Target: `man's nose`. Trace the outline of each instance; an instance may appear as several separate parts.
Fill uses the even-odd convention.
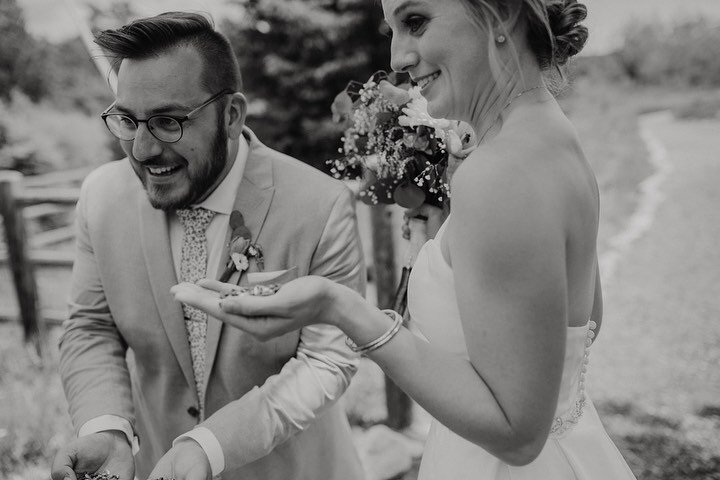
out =
[[[150,132],[146,124],[140,123],[137,129],[135,139],[133,140],[132,153],[134,158],[139,161],[144,161],[150,158],[153,158],[161,154],[163,149],[162,142],[154,137]]]

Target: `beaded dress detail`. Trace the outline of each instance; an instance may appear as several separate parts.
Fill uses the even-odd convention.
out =
[[[585,382],[589,360],[590,348],[592,345],[597,325],[595,321],[589,320],[584,352],[579,374],[577,380],[577,393],[570,409],[562,415],[556,416],[551,427],[550,435],[561,435],[574,425],[578,423],[582,415],[586,403]]]
[[[530,464],[520,467],[510,466],[478,446],[457,435],[434,419],[426,442],[418,480],[576,480],[631,480],[635,478],[619,452],[606,433],[586,390],[587,367],[591,348],[595,335],[595,322],[590,321],[584,326],[568,327],[564,365],[556,413],[548,440],[539,456]],[[448,219],[433,240],[428,241],[419,252],[410,279],[408,294],[408,307],[412,321],[431,344],[450,353],[469,358],[456,301],[452,268],[444,259],[440,247],[440,242],[448,223]]]

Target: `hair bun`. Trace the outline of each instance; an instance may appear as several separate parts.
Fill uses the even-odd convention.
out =
[[[587,18],[587,9],[585,5],[575,0],[558,0],[549,2],[547,8],[549,24],[552,32],[555,37],[556,48],[553,56],[555,61],[559,65],[563,65],[571,57],[579,53],[586,43],[588,36],[588,29],[580,23]]]

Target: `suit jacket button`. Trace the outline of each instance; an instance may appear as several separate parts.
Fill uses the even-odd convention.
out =
[[[200,413],[197,407],[196,406],[192,406],[187,409],[187,413],[191,416],[197,418],[198,418]]]

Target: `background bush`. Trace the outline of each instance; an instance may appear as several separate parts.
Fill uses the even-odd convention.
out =
[[[620,62],[631,79],[642,84],[681,86],[705,86],[720,87],[720,25],[712,24],[705,20],[699,19],[672,26],[653,24],[649,24],[627,30],[624,44],[619,53]]]
[[[0,144],[0,168],[14,169],[28,175],[101,164],[112,159],[108,141],[108,131],[99,119],[77,110],[60,110],[48,102],[34,103],[27,97],[17,91],[12,94],[10,102],[0,102],[0,130],[4,139],[4,145]]]

